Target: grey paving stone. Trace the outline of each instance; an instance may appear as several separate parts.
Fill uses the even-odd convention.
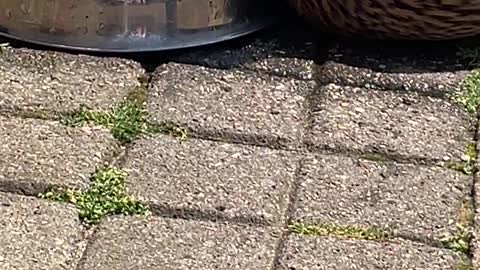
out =
[[[79,187],[79,188],[87,186],[91,175],[95,172],[96,167],[111,159],[119,147],[108,131],[102,129],[86,127],[77,129],[67,128],[56,122],[38,120],[0,117],[0,175],[0,191],[22,192],[26,194],[36,195],[46,189],[49,185]]]
[[[461,91],[464,79],[470,74],[470,71],[442,72],[415,72],[411,73],[403,72],[375,71],[371,69],[356,67],[330,61],[314,68],[314,73],[318,83],[323,84],[333,83],[341,85],[345,85],[373,89],[403,90],[410,91],[416,91],[428,93],[434,96],[445,96],[450,93]]]
[[[397,240],[389,242],[379,242],[360,240],[353,240],[305,236],[292,235],[288,240],[284,255],[281,261],[281,269],[296,270],[353,270],[376,269],[403,270],[407,269],[424,270],[457,270],[464,260],[460,255],[449,250],[431,247],[416,243]]]
[[[425,44],[394,42],[363,42],[343,42],[338,44],[327,53],[326,62],[313,72],[318,82],[323,84],[332,83],[360,87],[427,92],[434,95],[443,95],[460,89],[463,80],[472,67],[468,67],[468,61],[458,55],[458,44],[447,43]]]
[[[15,49],[11,48],[0,54],[0,110],[10,111],[15,110],[20,110],[28,112],[69,112],[77,109],[83,105],[97,109],[107,109],[124,98],[129,90],[140,85],[138,78],[145,73],[139,64],[132,61],[114,58],[104,58],[82,55],[76,55],[57,52],[41,51],[26,49]]]
[[[468,197],[471,189],[471,182],[469,177],[455,171],[435,166],[429,167],[409,164],[381,163],[336,156],[317,156],[305,160],[301,170],[302,179],[299,189],[298,201],[296,206],[295,219],[301,222],[320,224],[331,224],[357,226],[378,226],[393,231],[396,235],[417,238],[423,241],[440,240],[457,232],[456,222],[460,218],[463,200]]]
[[[470,126],[469,117],[462,108],[446,100],[422,96],[416,93],[410,93],[390,91],[380,91],[349,87],[343,87],[330,84],[321,89],[318,96],[314,102],[310,122],[312,130],[306,136],[306,141],[312,149],[321,150],[355,152],[373,152],[391,155],[400,159],[413,158],[420,160],[438,161],[445,160],[459,160],[463,157],[469,142],[473,137],[469,130]]]
[[[170,63],[161,67],[157,70],[150,90],[148,108],[154,122],[172,121],[188,127],[201,137],[237,141],[264,145],[268,144],[280,147],[299,147],[299,140],[303,133],[304,123],[304,96],[313,86],[313,82],[309,83],[300,81],[272,76],[256,75],[251,73],[235,70],[221,70],[183,64]]]
[[[301,26],[295,25],[286,26],[282,25],[273,29],[254,38],[246,38],[225,44],[223,43],[215,46],[211,46],[202,51],[196,50],[190,50],[169,57],[172,61],[190,64],[207,66],[212,68],[229,69],[234,68],[245,69],[275,75],[307,80],[312,79],[312,68],[314,64],[315,54],[315,44],[312,37],[303,32],[298,30]]]
[[[288,202],[288,195],[300,157],[293,153],[285,151],[278,151],[265,148],[239,145],[191,139],[186,141],[180,141],[169,136],[161,136],[137,141],[129,151],[124,167],[129,175],[127,187],[130,193],[141,200],[152,203],[165,210],[184,209],[184,214],[197,212],[198,217],[233,219],[263,223],[282,223]]]
[[[239,225],[198,221],[191,221],[180,219],[170,219],[152,218],[144,219],[131,217],[122,219],[118,218],[108,220],[101,225],[95,238],[86,253],[85,260],[80,266],[79,270],[107,270],[140,269],[145,270],[162,269],[166,270],[195,269],[201,270],[214,269],[243,269],[247,270],[272,269],[273,258],[278,237],[278,232],[272,228],[258,228]]]
[[[76,209],[63,204],[56,204],[34,198],[15,195],[0,192],[0,269],[5,270],[52,270],[75,269],[86,244],[85,238],[87,234],[80,223]]]

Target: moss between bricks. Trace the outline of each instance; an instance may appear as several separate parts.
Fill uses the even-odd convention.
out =
[[[468,112],[473,115],[477,115],[478,107],[480,104],[480,70],[475,70],[464,80],[463,85],[463,92],[454,94],[453,99],[460,104],[463,105]]]
[[[41,198],[48,199],[54,201],[74,204],[79,211],[79,216],[82,221],[87,224],[96,224],[100,222],[103,217],[110,215],[134,215],[132,214],[144,215],[149,214],[149,207],[127,195],[125,185],[126,173],[114,168],[110,167],[100,170],[98,170],[92,180],[92,184],[86,191],[78,191],[70,189],[57,189],[51,190],[39,196]]]
[[[478,169],[476,168],[477,152],[476,153],[477,144],[474,142],[470,142],[467,146],[466,153],[465,151],[465,156],[466,158],[464,162],[450,162],[446,163],[446,167],[463,173],[467,175],[471,175],[477,172]]]
[[[303,235],[324,236],[333,236],[337,237],[358,239],[367,240],[376,240],[374,241],[386,240],[391,237],[391,233],[387,231],[377,227],[365,227],[365,228],[350,226],[341,226],[325,224],[321,224],[315,225],[311,224],[297,223],[298,224],[291,225],[290,228],[292,232]]]
[[[444,246],[453,250],[466,254],[470,254],[470,244],[473,236],[474,214],[473,200],[469,197],[470,198],[465,199],[463,203],[459,213],[457,217],[457,232],[455,235],[442,239],[441,241]]]
[[[160,124],[152,124],[147,122],[146,117],[147,113],[144,107],[146,100],[144,87],[138,87],[129,92],[125,101],[124,101],[110,111],[95,111],[83,106],[79,111],[68,114],[62,119],[62,123],[66,125],[75,127],[82,126],[86,124],[93,124],[102,126],[110,130],[113,136],[122,143],[129,143],[141,134],[164,133],[169,134],[177,137],[186,138],[186,131],[174,123],[168,122]]]

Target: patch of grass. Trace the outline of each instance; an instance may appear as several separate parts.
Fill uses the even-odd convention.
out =
[[[441,243],[442,243],[444,247],[464,254],[469,254],[470,250],[470,242],[473,236],[472,232],[471,227],[464,227],[460,224],[457,224],[458,231],[455,235],[441,239]]]
[[[369,240],[377,240],[375,241],[387,240],[391,235],[390,233],[380,228],[376,227],[368,227],[364,228],[351,226],[342,226],[322,224],[318,225],[306,224],[302,223],[298,223],[290,226],[290,230],[295,233],[304,235],[325,236],[333,236],[338,237],[358,239]]]
[[[63,189],[52,190],[40,195],[41,198],[47,199],[59,202],[71,203],[75,205],[79,211],[79,216],[82,221],[87,224],[98,224],[102,218],[109,215],[132,215],[136,214],[141,215],[145,215],[149,213],[149,207],[127,195],[125,185],[126,173],[114,168],[106,168],[98,171],[92,180],[92,184],[86,191],[78,191],[70,189]]]
[[[477,111],[480,104],[480,70],[475,70],[464,80],[463,85],[463,92],[454,94],[453,99],[460,104],[464,106],[467,111],[471,114],[476,115]]]
[[[387,161],[387,158],[379,154],[365,154],[361,156],[358,158],[365,160],[367,160],[375,162],[380,162],[382,163]]]
[[[0,53],[2,53],[7,49],[11,46],[10,45],[9,43],[0,43]]]
[[[463,173],[467,175],[471,175],[477,172],[476,162],[477,156],[477,150],[476,152],[477,144],[474,142],[470,142],[467,146],[465,154],[466,158],[467,159],[463,162],[450,162],[446,163],[446,167]]]
[[[166,133],[177,137],[186,138],[187,134],[185,130],[177,125],[172,123],[157,124],[151,124],[146,121],[146,111],[136,103],[128,100],[116,107],[111,111],[107,112],[90,110],[90,109],[83,107],[78,111],[65,116],[62,122],[66,125],[75,127],[82,126],[86,124],[93,124],[105,127],[110,130],[113,136],[122,143],[129,143],[141,134]]]

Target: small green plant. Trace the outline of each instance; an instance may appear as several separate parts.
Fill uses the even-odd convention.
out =
[[[87,224],[97,224],[104,217],[108,215],[116,215],[120,214],[127,215],[131,215],[135,214],[144,215],[149,213],[149,207],[134,199],[127,195],[125,185],[126,173],[114,168],[107,168],[97,171],[93,179],[90,187],[84,191],[80,191],[69,189],[60,189],[52,190],[40,195],[41,198],[47,199],[59,202],[64,202],[74,204],[79,211],[79,216],[81,220]]]
[[[348,238],[368,240],[385,240],[390,238],[390,233],[380,228],[376,227],[368,227],[364,228],[351,226],[340,226],[323,224],[319,225],[306,224],[302,223],[298,223],[290,226],[291,231],[295,233],[304,235],[325,236],[331,236]]]
[[[461,224],[457,224],[458,231],[455,235],[447,237],[444,237],[444,238],[440,240],[444,247],[465,254],[469,254],[470,248],[470,242],[472,238],[473,234],[472,233],[471,228],[462,226]]]
[[[465,107],[467,111],[471,114],[476,114],[480,103],[480,70],[475,70],[464,80],[463,85],[463,90],[461,93],[457,93],[453,95],[454,100]]]
[[[379,163],[387,162],[387,158],[379,154],[365,154],[361,156],[360,155],[360,159],[367,160],[375,162],[381,162]]]

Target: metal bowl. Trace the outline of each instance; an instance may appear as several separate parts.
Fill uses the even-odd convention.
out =
[[[267,11],[267,4],[258,4],[258,2],[265,3],[269,1],[239,0],[0,0],[0,35],[33,43],[76,50],[115,52],[130,52],[155,51],[191,47],[223,41],[244,35],[253,32],[269,25],[273,20]]]

